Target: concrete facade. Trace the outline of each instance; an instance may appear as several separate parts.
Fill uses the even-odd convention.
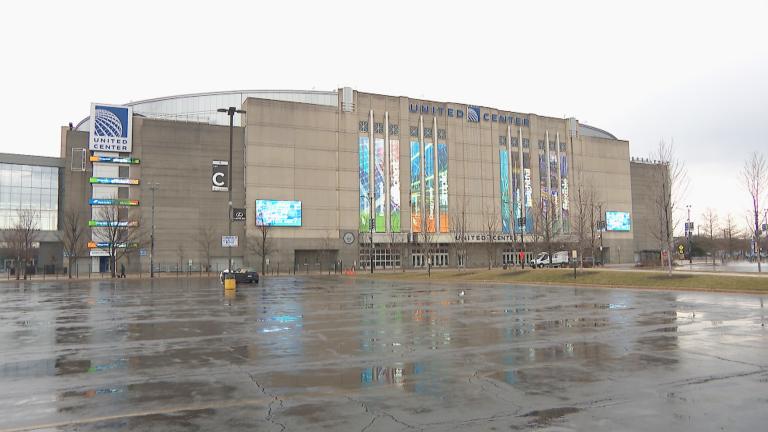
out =
[[[423,264],[423,241],[413,232],[427,230],[424,220],[434,213],[434,234],[429,236],[436,266],[456,266],[459,260],[455,228],[458,213],[465,214],[468,243],[464,266],[500,265],[518,248],[519,232],[489,244],[479,238],[489,232],[489,219],[495,223],[494,233],[502,234],[503,207],[514,208],[529,185],[531,210],[528,223],[541,211],[542,191],[550,190],[548,202],[558,226],[553,249],[571,249],[575,238],[571,225],[574,215],[573,196],[565,192],[581,186],[592,191],[603,215],[607,211],[629,212],[633,226],[628,232],[607,231],[602,234],[605,262],[632,263],[638,251],[658,248],[651,239],[650,195],[644,190],[657,168],[631,164],[629,142],[578,121],[478,106],[383,95],[339,89],[337,106],[327,103],[327,94],[320,100],[296,101],[282,93],[279,100],[245,96],[241,107],[245,112],[234,127],[233,206],[247,209],[247,221],[233,223],[233,234],[240,238],[240,247],[232,249],[234,265],[261,265],[253,249],[260,232],[256,223],[256,200],[289,200],[302,202],[301,227],[269,227],[272,249],[269,258],[270,270],[312,271],[369,262],[370,232],[361,228],[362,208],[369,198],[361,198],[361,140],[368,140],[369,185],[376,185],[374,143],[384,142],[382,182],[374,197],[383,199],[383,225],[373,234],[376,262],[403,267]],[[212,160],[228,160],[229,127],[192,121],[183,113],[135,114],[133,120],[133,150],[130,155],[141,162],[97,169],[112,176],[139,179],[139,185],[113,187],[119,198],[138,200],[140,205],[124,211],[128,218],[137,221],[142,235],[137,249],[123,260],[129,271],[148,271],[152,214],[152,187],[155,183],[155,267],[162,271],[207,267],[205,238],[214,235],[210,264],[213,270],[225,268],[227,249],[220,247],[220,236],[227,233],[227,192],[211,191]],[[94,163],[86,162],[84,171],[73,170],[73,155],[87,148],[88,130],[61,128],[62,210],[77,209],[85,223],[95,214],[88,204],[94,190],[88,179],[94,175]],[[530,254],[543,249],[538,228],[525,228],[526,253]],[[435,153],[446,150],[446,163],[434,156],[433,186],[427,186],[426,147]],[[413,142],[419,150],[421,178],[412,186],[411,163]],[[98,259],[81,259],[79,271],[98,270]],[[399,231],[396,226],[394,196],[399,198]],[[446,182],[439,178],[440,163],[447,164]],[[447,187],[447,202],[440,202],[440,188]],[[530,184],[524,181],[524,172],[530,173]],[[503,202],[502,189],[510,196]]]

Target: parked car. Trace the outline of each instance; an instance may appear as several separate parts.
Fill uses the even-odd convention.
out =
[[[588,268],[596,267],[598,266],[602,266],[602,263],[599,257],[595,258],[596,257],[583,257],[582,261],[583,267]]]
[[[259,283],[259,274],[255,269],[251,268],[238,268],[232,273],[237,283]],[[220,273],[220,280],[223,284],[226,275],[229,274],[229,270],[226,269]]]
[[[550,261],[549,254],[546,252],[541,252],[531,263],[532,267],[536,268],[549,267],[557,268],[562,267],[568,267],[570,260],[568,251],[558,251],[553,254],[551,262]]]

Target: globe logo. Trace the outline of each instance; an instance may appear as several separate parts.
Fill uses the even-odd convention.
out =
[[[95,134],[100,136],[117,137],[123,137],[123,126],[119,118],[113,113],[105,109],[97,109],[95,111],[95,119],[94,124],[95,130]]]
[[[480,118],[480,112],[479,108],[475,107],[467,107],[467,120],[470,122],[479,122]]]

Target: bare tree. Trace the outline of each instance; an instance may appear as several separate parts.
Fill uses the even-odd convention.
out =
[[[183,272],[184,270],[184,246],[181,242],[177,244],[177,249],[178,265],[177,270]]]
[[[583,268],[583,260],[588,249],[594,260],[595,254],[595,249],[597,225],[597,214],[596,193],[592,184],[584,181],[583,176],[579,176],[579,181],[577,182],[573,199],[575,205],[574,224],[574,229],[581,259],[581,265]]]
[[[730,259],[732,259],[735,248],[735,241],[740,235],[738,228],[736,226],[733,216],[729,213],[726,217],[724,222],[722,226],[723,236],[723,250],[725,251],[724,256],[724,261],[726,256]]]
[[[69,208],[62,213],[62,229],[58,235],[60,241],[62,242],[64,250],[67,256],[68,277],[72,279],[72,267],[73,263],[77,265],[78,258],[84,254],[86,247],[86,229],[84,223],[84,219],[79,211],[74,208]]]
[[[431,271],[432,263],[434,252],[434,246],[437,233],[428,231],[426,224],[422,224],[422,232],[421,234],[423,251],[426,259],[426,263],[428,275],[428,277],[431,277]],[[424,220],[427,218],[421,218]]]
[[[758,272],[761,272],[761,255],[760,240],[761,236],[760,215],[768,186],[768,168],[764,157],[761,153],[753,152],[745,163],[742,173],[742,180],[746,189],[750,196],[751,200],[750,219],[749,228],[755,243],[758,267]]]
[[[453,210],[450,214],[450,222],[453,232],[454,239],[457,257],[457,264],[462,263],[459,269],[465,267],[467,262],[467,237],[466,239],[468,225],[467,202],[466,196],[464,196],[453,206]]]
[[[539,210],[536,214],[537,222],[534,227],[539,230],[539,235],[548,254],[550,267],[552,265],[553,249],[557,226],[557,221],[551,210],[549,200],[542,199],[539,206]]]
[[[131,211],[116,204],[109,205],[101,206],[97,212],[98,225],[93,231],[95,241],[105,243],[104,247],[108,250],[110,261],[110,270],[112,278],[116,278],[116,263],[129,253],[137,249],[143,239],[143,233],[139,228],[140,223],[138,215],[132,218],[128,217]]]
[[[491,269],[496,252],[496,245],[495,241],[498,233],[499,218],[496,212],[486,206],[483,211],[482,218],[482,224],[483,234],[485,237],[485,244],[488,266],[489,271]]]
[[[712,256],[712,265],[715,266],[715,259],[717,248],[717,244],[715,240],[715,234],[718,229],[718,216],[714,209],[708,207],[702,215],[704,229],[708,239],[707,250]]]
[[[4,238],[15,259],[16,269],[15,274],[18,281],[23,273],[23,279],[27,279],[28,274],[27,270],[33,259],[34,250],[34,246],[39,237],[39,231],[37,220],[37,213],[33,210],[23,209],[17,211],[16,219],[12,226],[4,232]]]
[[[204,259],[206,272],[210,271],[211,265],[212,250],[216,243],[217,238],[216,233],[212,225],[203,223],[201,223],[198,228],[197,237],[196,235],[195,241],[202,259]]]
[[[651,157],[657,161],[661,168],[657,180],[653,186],[654,203],[655,209],[660,221],[658,233],[653,233],[663,254],[666,254],[667,259],[668,275],[672,274],[672,261],[671,254],[674,249],[674,233],[680,221],[678,214],[681,204],[681,200],[687,189],[688,184],[687,171],[683,162],[676,158],[674,147],[674,143],[667,143],[661,139],[656,151]]]
[[[249,239],[247,243],[249,251],[259,257],[261,261],[261,273],[264,274],[266,270],[266,261],[270,254],[274,252],[272,239],[270,237],[271,230],[272,226],[269,222],[265,222],[262,214],[260,212],[256,217],[256,222],[257,234]]]

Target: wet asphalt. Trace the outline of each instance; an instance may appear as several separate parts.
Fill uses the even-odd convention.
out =
[[[41,430],[49,431],[304,430],[383,431],[509,430],[678,431],[765,430],[768,423],[768,334],[764,297],[752,295],[473,284],[430,284],[320,277],[296,278],[265,278],[259,286],[239,286],[235,296],[226,295],[216,279],[182,279],[15,283],[0,283],[0,431]]]

